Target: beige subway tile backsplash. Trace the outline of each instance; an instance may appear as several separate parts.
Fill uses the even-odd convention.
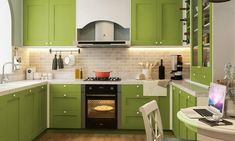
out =
[[[161,58],[163,58],[166,70],[165,75],[166,73],[166,78],[170,78],[171,66],[171,55],[179,54],[183,56],[183,61],[184,65],[183,72],[184,78],[189,78],[189,72],[190,52],[189,48],[185,49],[180,48],[176,49],[141,49],[119,48],[90,48],[86,49],[81,49],[81,54],[73,53],[76,57],[76,66],[65,66],[65,68],[61,70],[52,70],[52,61],[54,57],[54,53],[50,54],[48,49],[29,49],[29,65],[36,67],[38,72],[52,72],[55,78],[72,79],[74,78],[74,72],[75,68],[82,68],[84,77],[94,76],[93,71],[112,71],[111,76],[118,76],[124,79],[134,79],[137,74],[141,73],[141,66],[137,64],[140,62],[147,62],[153,63],[156,61],[160,61]],[[158,79],[158,67],[155,67],[152,71],[152,75],[154,79]],[[62,58],[69,54],[71,53],[62,53]]]

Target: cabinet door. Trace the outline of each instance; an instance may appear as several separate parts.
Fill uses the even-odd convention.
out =
[[[35,98],[34,98],[35,96],[31,89],[29,90],[22,91],[21,97],[20,112],[20,140],[24,141],[28,141],[33,139],[34,129],[34,112]]]
[[[154,45],[156,41],[157,37],[156,36],[156,29],[158,22],[157,24],[156,18],[157,14],[156,13],[156,0],[132,0],[131,5],[131,44],[134,45]]]
[[[6,134],[5,136],[6,133],[6,129],[5,131],[6,127],[6,123],[5,125],[6,122],[5,121],[6,119],[4,111],[6,110],[5,106],[4,99],[6,96],[1,96],[0,99],[0,116],[1,114],[0,119],[0,140],[2,141],[6,140]]]
[[[176,137],[179,137],[180,132],[180,128],[179,126],[180,122],[177,116],[177,112],[178,112],[180,108],[178,107],[180,106],[179,99],[179,92],[178,94],[179,90],[175,87],[173,86],[172,90],[173,104],[173,131]]]
[[[27,46],[43,46],[48,45],[49,35],[49,23],[48,25],[49,19],[49,13],[48,15],[49,7],[49,1],[47,0],[24,0],[24,20],[23,18],[24,24],[24,45]]]
[[[6,108],[4,114],[5,112],[6,121],[5,119],[6,125],[6,140],[9,141],[19,141],[20,133],[19,127],[20,111],[20,93],[15,93],[13,94],[7,95],[6,98],[5,104]]]
[[[179,99],[180,103],[180,109],[185,108],[187,108],[187,94],[184,92],[180,90],[179,89],[180,101]],[[180,120],[180,138],[187,139],[187,129],[184,123],[185,122],[181,122]]]
[[[76,15],[75,17],[76,11],[76,1],[74,0],[50,0],[50,40],[49,44],[55,46],[72,46],[74,41],[77,39],[75,39],[76,29]]]
[[[192,96],[188,94],[187,108],[188,107],[193,107],[197,105],[196,103],[197,103],[196,97]],[[197,136],[196,132],[192,131],[193,130],[188,129],[187,134],[187,138],[191,140],[196,140],[196,136]]]
[[[35,96],[35,112],[34,116],[35,114],[34,120],[35,120],[34,124],[35,134],[35,138],[38,135],[46,129],[47,117],[47,86],[45,85],[43,86],[41,86],[33,89]]]
[[[182,16],[182,11],[181,13],[179,9],[182,5],[182,1],[180,0],[158,0],[158,18],[157,23],[159,23],[158,29],[157,30],[159,34],[159,44],[162,45],[181,45],[182,43],[182,25],[180,21],[180,20]]]

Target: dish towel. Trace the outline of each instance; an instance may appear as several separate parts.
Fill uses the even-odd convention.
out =
[[[158,85],[158,80],[153,81],[149,81],[145,80],[143,82],[143,96],[167,96],[167,88],[162,87]]]
[[[164,80],[160,80],[158,81],[158,85],[162,87],[167,88],[167,87],[169,84],[171,80],[170,79],[166,79]]]

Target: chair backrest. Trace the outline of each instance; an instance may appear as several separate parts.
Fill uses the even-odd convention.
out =
[[[146,133],[147,141],[162,141],[163,139],[163,131],[161,118],[159,109],[156,101],[154,100],[153,100],[140,107],[139,109],[142,114],[144,122],[145,129]]]

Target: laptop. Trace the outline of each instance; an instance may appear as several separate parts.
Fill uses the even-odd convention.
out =
[[[208,105],[204,107],[200,108],[196,108],[192,109],[188,108],[184,109],[181,109],[182,112],[186,114],[189,118],[197,118],[208,117],[212,117],[214,113],[215,114],[221,117],[223,116],[224,110],[225,100],[226,90],[226,86],[214,83],[211,83],[210,86],[208,100]]]

